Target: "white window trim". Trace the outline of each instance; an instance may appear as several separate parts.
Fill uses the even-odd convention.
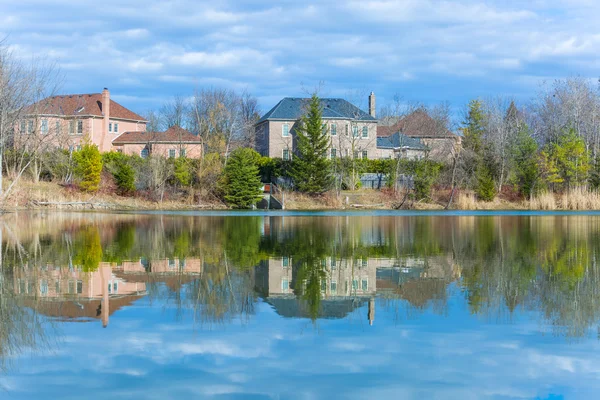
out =
[[[283,124],[282,125],[282,137],[289,137],[290,135],[290,130],[289,123],[285,123]],[[285,134],[283,133],[287,131],[287,134]]]

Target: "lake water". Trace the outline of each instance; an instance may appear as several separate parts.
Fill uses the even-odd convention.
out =
[[[204,398],[229,399],[428,399],[597,398],[600,391],[600,214],[488,213],[406,213],[386,212],[340,213],[160,213],[122,214],[49,212],[9,214],[0,218],[2,261],[0,269],[0,399],[171,399]]]

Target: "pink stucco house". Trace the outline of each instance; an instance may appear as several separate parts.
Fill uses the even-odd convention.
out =
[[[178,157],[201,158],[203,154],[203,143],[201,138],[178,126],[174,126],[163,132],[137,131],[128,131],[123,133],[112,141],[113,149],[124,154],[140,156],[144,158],[152,154],[173,158]]]
[[[93,143],[97,145],[101,152],[112,151],[112,141],[124,132],[133,131],[145,131],[147,121],[141,116],[110,99],[110,92],[105,88],[102,93],[63,95],[48,97],[30,106],[25,116],[18,125],[17,130],[22,140],[35,136],[41,140],[45,138],[47,143],[64,148],[76,149],[87,136]]]

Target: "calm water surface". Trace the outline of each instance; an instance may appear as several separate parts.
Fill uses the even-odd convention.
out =
[[[0,268],[0,399],[176,399],[199,398],[236,399],[362,399],[597,398],[600,391],[600,214],[402,214],[388,213],[164,214],[29,213],[5,215],[0,219],[2,264]]]

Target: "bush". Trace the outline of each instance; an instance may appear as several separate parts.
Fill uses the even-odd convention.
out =
[[[136,189],[135,183],[136,177],[135,169],[132,164],[133,157],[124,155],[118,152],[109,152],[102,155],[102,159],[106,170],[111,173],[117,185],[119,194],[124,195],[128,195],[134,193]]]
[[[477,186],[475,191],[479,199],[488,202],[493,201],[496,195],[496,190],[494,181],[491,174],[489,170],[485,165],[481,165],[481,166],[477,168],[476,174],[477,180]]]
[[[102,157],[97,147],[89,142],[85,142],[79,151],[73,152],[73,157],[75,164],[74,172],[80,179],[79,185],[82,190],[89,192],[95,192],[99,189],[102,167],[103,166]]]

